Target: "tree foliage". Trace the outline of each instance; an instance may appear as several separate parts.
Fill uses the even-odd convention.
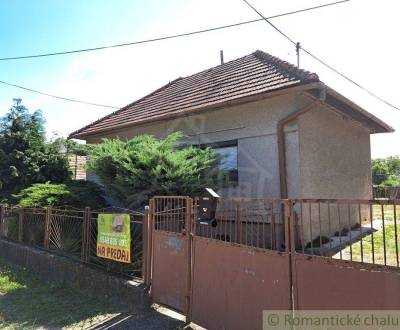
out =
[[[56,137],[50,141],[51,146],[56,150],[66,154],[71,154],[81,156],[88,156],[93,148],[93,145],[87,144],[82,144],[70,139],[68,139],[61,137]]]
[[[97,175],[108,193],[124,205],[128,207],[144,205],[150,196],[159,195],[183,195],[194,196],[202,193],[205,187],[215,188],[217,184],[218,171],[217,166],[219,160],[210,148],[202,149],[191,147],[178,147],[177,143],[181,137],[181,133],[174,133],[163,139],[157,139],[152,136],[146,135],[139,136],[125,141],[106,139],[100,144],[94,147],[89,162],[89,170]]]
[[[372,169],[373,183],[375,186],[388,187],[393,187],[400,186],[400,157],[396,156],[391,156],[389,157],[376,159],[372,161]]]
[[[91,182],[80,180],[76,181],[70,181],[64,184],[42,183],[38,183],[24,189],[14,196],[15,199],[19,207],[34,207],[57,206],[72,206],[78,208],[83,208],[87,206],[91,207],[93,209],[97,209],[105,207],[106,203],[103,197],[104,193],[97,184]]]
[[[10,110],[0,121],[0,196],[7,197],[23,188],[28,186],[33,183],[37,183],[50,181],[55,182],[62,182],[70,177],[67,160],[60,155],[51,144],[46,143],[45,138],[44,119],[40,111],[36,111],[31,114],[25,106],[23,106],[20,99],[15,99],[13,105]]]

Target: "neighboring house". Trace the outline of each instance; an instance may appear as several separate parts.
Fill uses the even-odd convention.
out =
[[[69,166],[70,169],[72,173],[72,179],[75,180],[86,180],[86,156],[83,156],[75,154],[66,154],[65,156],[67,159]]]
[[[230,186],[219,191],[224,196],[239,196],[261,198],[323,198],[370,199],[372,195],[371,172],[370,134],[392,132],[391,127],[321,82],[316,74],[301,70],[290,64],[259,50],[251,54],[184,78],[179,78],[144,97],[101,119],[94,122],[71,134],[71,138],[82,139],[90,143],[99,143],[104,138],[128,138],[141,134],[151,134],[161,138],[174,131],[182,131],[185,135],[184,143],[216,148],[219,153],[227,156],[223,167],[230,169]]]

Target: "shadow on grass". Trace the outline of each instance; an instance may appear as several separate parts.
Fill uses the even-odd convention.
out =
[[[105,329],[109,328],[152,329],[151,322],[158,324],[156,328],[173,329],[179,327],[180,322],[152,310],[139,314],[127,314],[121,307],[110,304],[105,298],[95,298],[86,296],[81,292],[63,283],[53,283],[45,282],[36,275],[23,268],[6,266],[0,260],[0,328],[17,329],[29,329],[44,328],[57,329],[65,327],[77,329],[88,328]],[[135,321],[139,326],[135,327]],[[147,322],[149,326],[145,327]]]

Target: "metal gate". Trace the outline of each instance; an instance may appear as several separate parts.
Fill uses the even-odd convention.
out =
[[[217,213],[218,227],[205,226],[195,222],[197,206],[189,197],[154,197],[150,203],[150,225],[152,234],[152,260],[151,293],[153,301],[169,306],[185,314],[188,322],[192,320],[196,323],[211,329],[241,329],[250,325],[255,329],[262,323],[262,310],[273,308],[287,310],[291,308],[290,257],[284,246],[283,238],[285,230],[281,213],[282,205],[279,201],[251,200],[243,201],[219,200]]]
[[[190,298],[191,254],[190,229],[193,200],[187,197],[154,197],[150,203],[150,213],[152,232],[152,267],[151,296],[154,301],[164,304],[187,315],[189,314]]]

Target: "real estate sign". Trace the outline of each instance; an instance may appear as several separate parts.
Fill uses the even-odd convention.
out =
[[[130,218],[129,214],[98,214],[98,225],[97,248],[97,256],[108,259],[114,260],[120,262],[127,263],[131,263],[130,247],[131,243],[130,226]]]

